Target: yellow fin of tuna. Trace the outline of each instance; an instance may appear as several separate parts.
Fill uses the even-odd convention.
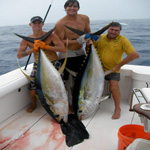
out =
[[[18,66],[21,71],[29,80],[34,81],[34,79],[28,75],[22,70],[20,65],[18,59],[17,60]]]
[[[68,38],[67,40],[66,49],[66,53],[64,62],[60,69],[57,71],[61,74],[62,74],[65,68],[67,61],[68,52],[67,54],[68,46]]]

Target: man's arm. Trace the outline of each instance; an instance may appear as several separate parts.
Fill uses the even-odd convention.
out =
[[[19,59],[24,57],[27,56],[33,52],[33,50],[32,49],[26,50],[28,46],[27,43],[27,41],[23,40],[20,42],[20,47],[18,48],[17,55],[18,60]]]
[[[114,72],[119,71],[122,66],[126,64],[127,64],[135,59],[139,58],[139,54],[135,51],[131,53],[124,59],[124,60],[115,66],[112,70]]]
[[[54,33],[58,35],[58,37],[62,40],[64,40],[65,36],[65,28],[61,20],[56,23]]]
[[[62,52],[66,52],[65,45],[64,44],[57,35],[58,34],[53,33],[51,36],[52,41],[51,39],[52,43],[53,41],[54,46],[51,46],[50,45],[49,50],[53,51]],[[49,42],[49,44],[50,44],[50,43]]]
[[[84,16],[85,24],[86,22],[85,31],[87,33],[91,33],[90,24],[90,20],[88,16]]]
[[[57,36],[58,34],[58,37],[62,40],[65,45],[67,44],[67,40],[65,38],[65,27],[62,21],[61,20],[56,23],[54,32]],[[68,40],[69,45],[72,44],[77,44],[76,40]]]

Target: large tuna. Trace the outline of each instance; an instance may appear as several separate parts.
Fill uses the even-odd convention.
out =
[[[84,62],[83,66],[79,72],[76,78],[74,87],[73,96],[73,103],[74,111],[76,115],[80,120],[83,119],[84,119],[92,115],[98,106],[100,102],[101,97],[103,92],[104,84],[104,77],[106,73],[104,74],[99,58],[95,49],[92,44],[91,46],[90,44],[89,52],[87,55],[87,57]],[[107,25],[100,30],[94,33],[90,33],[91,37],[95,35],[99,38],[101,34],[110,27],[112,23],[111,23]],[[79,35],[80,36],[87,33],[71,27],[65,25],[66,28]]]
[[[38,63],[36,80],[35,81],[37,89],[37,93],[41,103],[43,106],[47,111],[57,122],[61,122],[62,121],[67,122],[68,112],[68,99],[64,85],[64,84],[60,75],[60,74],[55,68],[46,56],[44,52],[41,49],[39,52],[39,56]]]
[[[88,53],[87,58],[86,57],[84,64],[83,62],[83,67],[81,67],[81,71],[78,74],[75,83],[73,97],[73,102],[74,110],[80,120],[88,117],[91,116],[98,106],[100,102],[101,97],[103,92],[104,82],[104,73],[102,68],[101,63],[94,47],[91,44],[91,46]]]
[[[57,71],[48,59],[45,54],[41,49],[39,52],[39,56],[37,69],[37,73],[35,81],[36,85],[38,97],[42,105],[49,114],[60,124],[62,131],[66,136],[66,143],[68,146],[72,146],[82,142],[84,139],[88,139],[89,135],[84,126],[80,120],[77,119],[75,115],[71,114],[68,117],[68,99],[64,85],[59,72]]]

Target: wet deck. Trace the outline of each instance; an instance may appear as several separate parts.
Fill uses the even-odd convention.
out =
[[[113,113],[114,107],[113,100],[107,99],[108,100],[102,101],[94,115],[87,119],[83,121],[83,122],[87,129],[91,137],[87,140],[85,140],[81,143],[73,147],[67,147],[65,141],[65,136],[61,132],[59,124],[54,121],[46,112],[40,104],[39,104],[34,112],[30,114],[26,113],[26,109],[30,106],[27,106],[0,124],[0,149],[15,150],[82,150],[86,149],[91,150],[117,150],[118,142],[118,131],[120,127],[126,124],[138,124],[143,125],[140,123],[140,119],[137,114],[132,113],[134,112],[129,112],[129,106],[128,102],[122,102],[121,106],[122,110],[121,114],[121,118],[117,120],[112,120],[111,117]]]

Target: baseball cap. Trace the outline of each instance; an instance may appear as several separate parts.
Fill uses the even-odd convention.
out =
[[[37,21],[43,22],[43,19],[39,16],[35,16],[30,19],[30,23],[33,23],[35,20],[39,20]]]

